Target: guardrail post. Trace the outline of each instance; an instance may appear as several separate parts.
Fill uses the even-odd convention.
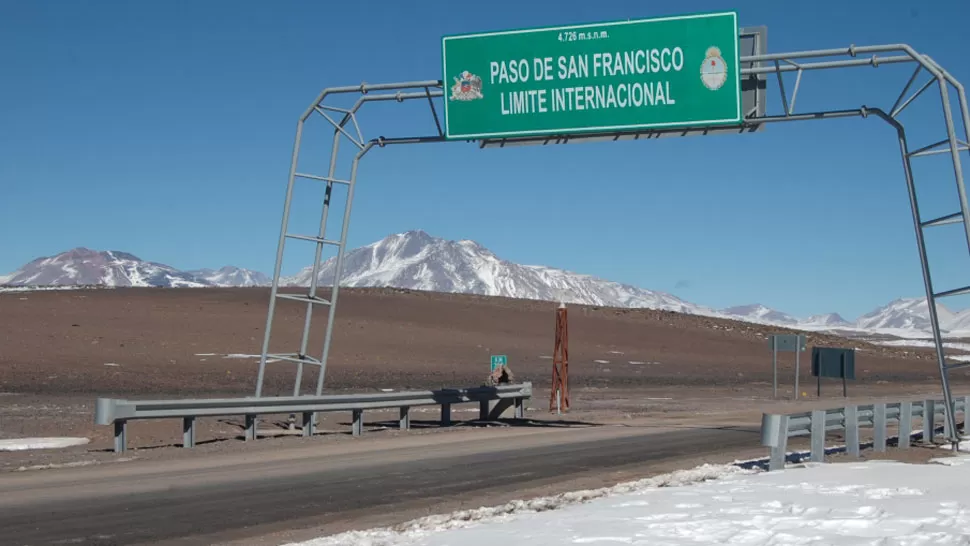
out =
[[[772,418],[777,417],[776,432],[777,437],[773,438],[774,443],[771,447],[769,463],[769,471],[783,469],[786,462],[789,419],[788,414],[779,416],[771,416]]]
[[[443,403],[441,406],[441,426],[446,427],[451,426],[451,403]]]
[[[399,426],[400,430],[410,430],[410,407],[400,407]]]
[[[480,415],[479,420],[484,421],[488,419],[490,408],[490,400],[480,400]]]
[[[887,429],[886,408],[886,403],[877,403],[873,405],[873,450],[876,452],[886,452]]]
[[[248,441],[255,440],[257,437],[257,416],[253,414],[246,414],[245,417],[245,440]]]
[[[357,409],[352,411],[353,418],[352,433],[353,436],[361,436],[363,432],[363,410]]]
[[[116,420],[114,423],[114,453],[122,453],[126,451],[127,441],[127,420]]]
[[[824,462],[825,433],[826,410],[813,410],[811,414],[811,453],[810,460],[814,462]]]
[[[931,400],[925,400],[923,408],[923,423],[922,443],[933,443],[935,436],[935,401]]]
[[[315,423],[314,422],[315,412],[302,412],[302,436],[308,438],[313,436],[315,432],[314,427]]]
[[[945,402],[942,405],[944,409],[943,414],[943,423],[944,431],[943,429],[944,438],[952,438],[952,432],[950,429],[949,420],[946,415],[953,409],[951,408],[947,408]]]
[[[859,426],[858,407],[854,405],[843,408],[845,436],[846,454],[851,457],[860,457],[860,451]]]
[[[196,417],[183,417],[183,448],[194,448],[196,443]]]
[[[970,415],[970,395],[964,396],[963,405],[963,420],[964,422],[963,431],[965,435],[968,431],[968,415]]]
[[[514,409],[514,417],[517,419],[524,419],[525,415],[524,400],[523,398],[515,398],[514,403],[515,404]]]
[[[97,398],[95,405],[94,418],[96,425],[112,425],[116,419],[116,400],[108,398]]]
[[[913,414],[911,402],[901,402],[900,407],[898,438],[897,447],[900,449],[906,449],[910,448],[912,429],[912,422]]]

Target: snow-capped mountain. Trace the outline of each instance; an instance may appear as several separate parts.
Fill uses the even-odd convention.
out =
[[[854,326],[836,313],[831,313],[811,316],[803,319],[797,318],[789,314],[772,309],[760,304],[743,305],[720,310],[721,315],[748,322],[789,327],[796,329],[823,330]]]
[[[51,257],[41,257],[30,262],[7,277],[3,284],[14,285],[66,286],[71,285],[97,285],[117,287],[138,286],[197,287],[205,285],[192,275],[163,264],[145,261],[131,254],[117,251],[97,251],[84,248],[77,248]]]
[[[947,321],[947,328],[951,331],[970,332],[970,308],[956,313],[952,313],[952,318]],[[966,336],[970,338],[970,335]]]
[[[760,304],[751,304],[749,305],[739,306],[722,309],[721,313],[730,317],[750,322],[793,326],[799,323],[797,319],[787,314],[771,309]]]
[[[186,272],[212,286],[229,287],[270,286],[273,280],[263,273],[233,266],[225,266],[217,270],[207,269],[193,270]]]
[[[168,265],[143,260],[129,253],[117,251],[98,251],[80,247],[49,257],[41,257],[30,262],[11,274],[0,277],[0,285],[23,286],[95,286],[118,287],[193,287],[216,286],[247,286],[260,279],[269,282],[263,274],[231,267],[222,268],[218,271],[205,270],[210,274],[201,274],[197,272],[181,271]]]
[[[369,245],[349,251],[345,256],[340,286],[365,287],[390,287],[443,292],[464,293],[623,307],[647,307],[694,314],[715,315],[713,310],[689,303],[669,294],[639,288],[572,272],[541,266],[520,265],[500,258],[476,242],[467,240],[453,241],[433,237],[420,229],[390,236]],[[308,286],[313,270],[308,266],[294,276],[281,280],[282,284],[293,286]],[[322,286],[332,284],[336,259],[332,258],[322,263],[318,279]]]
[[[930,330],[927,305],[924,298],[898,299],[851,322],[834,313],[800,319],[757,303],[717,310],[685,301],[673,295],[550,267],[518,264],[502,259],[476,242],[468,240],[453,241],[435,237],[420,229],[389,236],[372,244],[347,251],[340,285],[355,287],[388,287],[443,292],[476,294],[604,306],[659,309],[811,331],[834,330],[864,334],[880,333],[908,337],[928,337]],[[272,280],[260,272],[229,266],[217,270],[205,269],[182,271],[167,265],[143,260],[129,253],[78,248],[54,256],[38,258],[9,275],[0,276],[0,285],[25,286],[107,286],[203,287],[268,286]],[[955,313],[938,303],[941,328],[951,337],[970,337],[970,309]],[[280,279],[283,286],[308,286],[312,269],[307,267],[295,275]],[[322,287],[332,284],[335,258],[321,263],[319,278]]]
[[[859,318],[856,323],[857,327],[865,329],[896,329],[930,331],[930,323],[928,306],[925,298],[907,298],[905,299],[898,299]],[[941,328],[948,330],[957,316],[942,305],[938,303],[937,310]]]
[[[805,327],[812,327],[823,328],[828,327],[832,328],[849,327],[853,325],[837,313],[827,313],[829,314],[815,315],[811,316],[806,319],[797,321],[799,325]]]
[[[930,332],[927,308],[924,299],[897,300],[852,322],[835,313],[798,318],[759,304],[746,305],[717,310],[685,301],[671,294],[643,289],[577,273],[542,266],[522,265],[504,260],[474,241],[448,241],[417,230],[390,236],[382,240],[348,252],[345,257],[341,285],[357,287],[391,287],[433,291],[467,293],[621,307],[642,307],[675,311],[811,331],[836,330],[864,334],[877,333],[923,337]],[[939,304],[941,326],[945,331],[970,330],[970,310],[955,314]],[[281,279],[281,285],[308,286],[312,268],[306,267],[294,276]],[[331,258],[321,264],[319,279],[321,285],[331,285],[335,260]]]

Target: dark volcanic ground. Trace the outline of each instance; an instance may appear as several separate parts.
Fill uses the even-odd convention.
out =
[[[259,355],[270,291],[265,288],[225,289],[127,289],[16,292],[0,293],[0,391],[55,395],[76,394],[104,396],[250,394],[255,384],[258,357],[230,358],[228,354]],[[329,389],[428,388],[478,385],[486,378],[490,354],[507,354],[517,380],[533,382],[538,388],[550,383],[556,303],[380,289],[342,289],[326,383]],[[569,311],[570,380],[573,388],[648,388],[689,385],[723,387],[771,383],[771,368],[766,335],[783,329],[658,311],[570,306]],[[809,334],[809,345],[857,347],[857,385],[935,380],[936,370],[932,352],[926,349],[886,348],[834,336]],[[278,303],[272,351],[296,352],[306,306],[283,299]],[[283,361],[269,364],[265,395],[290,394],[296,366]],[[315,312],[310,353],[319,357],[326,318],[325,308]],[[803,390],[813,390],[809,351],[802,355]],[[780,355],[784,377],[790,377],[794,354]],[[315,367],[309,367],[303,385],[315,385]],[[961,370],[955,380],[967,377]]]
[[[512,426],[549,427],[598,425],[652,427],[759,426],[762,412],[787,412],[845,404],[838,380],[825,380],[820,400],[810,373],[810,351],[802,355],[800,400],[792,401],[793,354],[780,355],[779,400],[771,399],[771,359],[765,336],[783,329],[656,311],[570,306],[569,311],[570,412],[562,417],[548,410],[556,303],[378,289],[342,290],[326,384],[329,391],[373,392],[378,389],[422,389],[481,385],[488,373],[490,354],[507,354],[517,381],[533,381],[536,395],[527,404],[527,421]],[[204,456],[222,452],[274,450],[309,442],[324,445],[349,441],[349,413],[323,413],[318,435],[313,440],[290,437],[300,431],[287,431],[286,416],[265,416],[260,435],[285,437],[241,443],[242,419],[205,417],[198,422],[198,448],[180,450],[181,424],[178,420],[140,420],[129,424],[130,451],[119,458],[111,452],[112,427],[93,425],[93,413],[96,397],[155,398],[253,395],[268,300],[269,289],[131,289],[0,292],[0,438],[81,436],[91,443],[73,448],[0,453],[0,472],[67,465]],[[884,348],[856,340],[812,334],[809,345],[857,347],[857,379],[849,387],[850,399],[863,404],[877,396],[888,400],[940,394],[934,354],[926,349]],[[415,408],[412,432],[396,432],[396,412],[368,412],[365,417],[366,434],[390,438],[443,433],[470,427],[510,426],[476,421],[478,405],[470,404],[453,409],[456,428],[438,427],[438,408]],[[304,304],[279,301],[273,351],[296,352],[304,320]],[[291,395],[296,365],[278,361],[269,365],[265,395]],[[317,314],[310,354],[320,355],[326,314]],[[968,394],[967,370],[954,374],[956,394]],[[304,393],[315,385],[315,369],[307,369]]]

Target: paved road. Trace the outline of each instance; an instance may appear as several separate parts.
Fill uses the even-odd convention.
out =
[[[615,428],[520,435],[503,439],[500,448],[471,434],[465,440],[441,445],[432,450],[416,445],[364,453],[327,454],[305,451],[290,457],[277,454],[270,464],[258,453],[202,463],[134,466],[129,463],[0,477],[0,543],[17,545],[80,544],[204,544],[261,535],[285,529],[343,523],[363,513],[392,512],[423,501],[459,498],[472,501],[477,494],[514,490],[523,483],[536,485],[586,474],[672,461],[681,458],[756,447],[759,439],[756,428],[687,429],[658,432]]]

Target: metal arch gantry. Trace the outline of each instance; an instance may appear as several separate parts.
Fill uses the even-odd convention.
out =
[[[766,123],[875,116],[890,125],[897,133],[904,173],[909,195],[944,400],[948,409],[953,407],[948,372],[957,368],[970,366],[970,362],[947,362],[936,306],[936,299],[970,293],[970,285],[936,292],[933,284],[924,237],[925,228],[962,222],[970,253],[970,216],[961,160],[962,152],[970,152],[970,110],[963,85],[931,58],[903,43],[745,56],[741,57],[741,77],[765,78],[775,74],[784,113],[769,115],[755,108],[748,112],[743,123],[734,127],[665,129],[576,135],[557,135],[480,141],[480,147],[501,147],[515,145],[556,144],[605,140],[634,140],[660,137],[752,132]],[[275,359],[294,363],[298,366],[293,395],[299,395],[304,364],[319,365],[316,394],[322,393],[333,328],[357,171],[360,160],[376,146],[438,142],[446,141],[435,105],[435,99],[444,96],[440,79],[409,82],[328,88],[321,93],[298,121],[289,175],[255,396],[261,396],[267,360]],[[798,113],[794,108],[803,75],[814,71],[878,66],[901,63],[915,65],[915,70],[890,108],[865,107]],[[426,101],[438,132],[431,135],[365,139],[357,120],[357,114],[366,103],[379,101],[409,102]],[[952,163],[960,204],[960,211],[925,221],[920,214],[911,162],[915,159],[947,153]],[[899,120],[899,115],[934,85],[939,89],[947,137],[911,151],[904,126]],[[298,235],[287,232],[294,186],[298,178],[327,184],[318,235]],[[304,123],[316,113],[334,128],[328,175],[322,176],[297,172]],[[299,239],[314,242],[316,250],[309,290],[306,295],[280,294],[278,289],[286,239]],[[306,303],[306,316],[300,349],[296,353],[268,354],[276,302],[280,298]],[[325,237],[333,184],[347,184],[348,190],[341,232],[336,240]],[[329,312],[321,358],[317,359],[307,355],[312,313],[316,305],[328,306]],[[324,245],[335,245],[337,252],[330,300],[317,296],[321,254]],[[342,139],[347,139],[357,148],[347,180],[336,179],[337,153]],[[356,103],[348,109],[325,105],[326,98],[342,94],[361,94]],[[949,99],[950,87],[957,92],[963,129],[960,139]],[[949,439],[955,447],[963,436],[957,429],[953,411],[947,411],[946,422]],[[782,74],[796,72],[796,80],[789,97]],[[922,74],[928,75],[927,81],[910,95],[910,90]],[[331,112],[343,116],[339,121],[330,116]]]

